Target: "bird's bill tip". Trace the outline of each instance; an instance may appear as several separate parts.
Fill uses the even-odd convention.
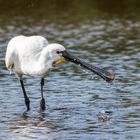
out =
[[[107,77],[103,80],[105,80],[110,83],[111,82],[115,79],[115,74],[113,73],[111,73],[107,72],[110,74],[105,76]]]

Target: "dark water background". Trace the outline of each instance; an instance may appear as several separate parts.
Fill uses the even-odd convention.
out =
[[[65,0],[44,0],[40,1],[36,0],[25,1],[25,0],[4,1],[0,0],[0,140],[56,140],[116,140],[139,140],[140,136],[140,13],[140,0],[119,0],[115,1],[111,0],[73,0],[69,1]],[[96,76],[72,64],[61,65],[59,69],[52,71],[50,75],[46,80],[45,89],[45,96],[47,107],[46,111],[42,113],[39,112],[40,89],[39,84],[40,79],[36,78],[26,77],[25,81],[26,89],[31,100],[31,111],[25,116],[22,115],[25,108],[21,88],[19,83],[13,73],[11,76],[5,67],[4,59],[7,43],[13,37],[20,34],[29,35],[41,35],[48,38],[50,43],[56,42],[62,44],[68,48],[71,52],[93,64],[100,66],[112,71],[116,74],[116,78],[113,84],[105,83],[102,79],[94,78]],[[97,115],[101,112],[108,110],[112,111],[111,120],[104,122],[99,121]]]

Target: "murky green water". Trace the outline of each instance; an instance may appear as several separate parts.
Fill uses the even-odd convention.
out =
[[[111,1],[106,2],[105,0],[101,2],[95,1],[74,1],[67,2],[64,0],[57,1],[53,0],[48,1],[40,1],[20,2],[16,1],[9,6],[9,2],[0,2],[1,11],[0,24],[0,138],[6,140],[16,140],[14,139],[24,140],[92,140],[90,139],[101,140],[115,139],[126,140],[133,139],[138,140],[140,136],[140,51],[140,30],[139,1],[119,1],[115,2]],[[74,54],[92,63],[110,70],[116,74],[116,80],[111,84],[105,83],[102,79],[94,78],[95,75],[80,68],[70,63],[69,64],[61,65],[58,69],[51,72],[50,76],[46,78],[45,89],[45,96],[47,107],[46,111],[42,113],[39,112],[40,91],[39,80],[38,78],[25,77],[26,89],[31,100],[31,111],[25,116],[22,115],[25,109],[22,91],[19,83],[13,73],[11,76],[5,67],[4,59],[7,43],[13,37],[20,34],[29,35],[41,35],[47,38],[50,43],[55,42],[60,43],[67,47]],[[112,111],[111,120],[104,122],[98,121],[98,114],[103,111]]]

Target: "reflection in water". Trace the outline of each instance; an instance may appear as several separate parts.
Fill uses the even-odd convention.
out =
[[[34,119],[34,115],[36,114],[32,114],[30,117],[29,114],[25,114],[20,117],[22,118],[18,118],[20,119],[15,121],[17,122],[12,122],[14,123],[10,126],[10,130],[14,133],[18,134],[18,139],[22,138],[23,139],[30,138],[34,139],[38,138],[39,135],[41,139],[44,138],[44,139],[46,138],[51,139],[51,136],[49,136],[49,132],[50,133],[52,132],[51,127],[52,127],[51,123],[47,123],[44,119],[46,116],[46,114],[44,113],[40,113],[38,117],[36,116]]]
[[[52,11],[48,13],[46,6],[47,1],[32,3],[26,8],[22,2],[14,1],[12,3],[11,8],[15,5],[21,5],[21,7],[17,7],[9,13],[5,4],[9,2],[7,1],[4,3],[0,2],[1,17],[0,22],[0,104],[0,137],[3,139],[22,139],[26,140],[35,139],[44,140],[48,139],[75,140],[79,139],[82,140],[94,139],[99,140],[103,138],[106,139],[139,139],[140,127],[140,107],[139,98],[140,78],[139,62],[140,50],[140,34],[139,9],[134,6],[139,4],[139,1],[134,0],[133,5],[130,0],[115,2],[115,10],[113,7],[113,0],[109,3],[97,1],[83,2],[80,1],[81,5],[79,6],[79,0],[70,2],[64,3],[65,7],[61,5],[65,0],[58,1],[54,0],[48,7]],[[20,84],[13,74],[9,76],[9,72],[6,70],[4,60],[5,52],[8,41],[14,36],[19,34],[32,35],[36,35],[38,34],[47,37],[50,43],[56,42],[61,43],[68,48],[71,52],[84,59],[98,66],[113,70],[116,75],[116,79],[114,83],[110,85],[98,78],[94,77],[92,73],[83,71],[76,66],[70,63],[60,66],[60,68],[53,71],[47,79],[45,87],[45,94],[47,109],[43,114],[36,111],[39,110],[40,92],[39,79],[33,78],[27,78],[26,83],[27,92],[31,100],[31,111],[24,116],[20,114],[24,111],[24,103]],[[110,110],[112,111],[111,119],[105,122],[98,121],[97,115],[103,110],[107,111]],[[111,9],[106,5],[110,5]],[[68,12],[64,12],[66,8]]]

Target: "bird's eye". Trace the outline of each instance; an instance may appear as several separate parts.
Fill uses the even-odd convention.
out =
[[[58,54],[62,53],[62,51],[57,51],[57,55]]]

